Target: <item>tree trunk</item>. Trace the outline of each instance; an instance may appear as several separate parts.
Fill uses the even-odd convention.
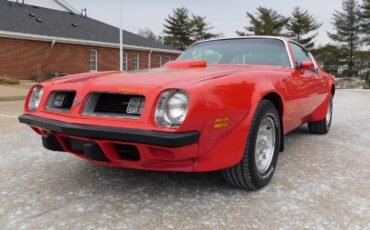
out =
[[[350,75],[350,77],[353,77],[353,56],[354,50],[353,45],[354,47],[353,42],[353,34],[351,31],[350,40],[350,46],[349,61],[349,67],[347,75],[348,78],[348,72]]]

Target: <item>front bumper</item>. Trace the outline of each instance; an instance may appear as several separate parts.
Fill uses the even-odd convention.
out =
[[[66,135],[95,139],[129,142],[158,146],[169,147],[179,147],[196,143],[198,141],[200,133],[196,131],[183,133],[174,133],[144,130],[128,129],[109,127],[86,125],[76,124],[72,124],[48,119],[30,115],[20,115],[19,121],[32,127],[36,127]]]
[[[71,153],[76,156],[100,165],[162,171],[179,171],[188,172],[193,171],[194,160],[198,155],[198,142],[200,134],[198,131],[182,133],[174,133],[144,130],[130,129],[100,126],[87,125],[68,123],[30,115],[23,115],[18,118],[20,122],[28,125],[41,135],[43,146],[47,149],[54,151],[62,151]]]

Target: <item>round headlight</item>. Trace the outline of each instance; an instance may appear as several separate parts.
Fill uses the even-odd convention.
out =
[[[187,113],[188,103],[189,99],[187,95],[186,95],[182,92],[177,92],[173,94],[168,98],[166,103],[167,107],[165,110],[167,116],[171,122],[175,124],[179,124],[183,123]]]
[[[33,88],[32,93],[30,97],[28,105],[28,109],[31,111],[34,111],[39,107],[40,103],[43,93],[43,88],[41,86],[37,86]]]
[[[189,100],[189,96],[185,92],[177,90],[170,90],[163,92],[159,99],[155,115],[156,123],[161,126],[173,128],[177,128],[183,123],[186,117],[188,109]]]

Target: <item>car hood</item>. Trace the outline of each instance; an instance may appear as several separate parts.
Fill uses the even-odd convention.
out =
[[[57,79],[51,80],[50,83],[54,85],[67,84],[83,84],[106,85],[115,85],[119,84],[136,85],[147,85],[156,86],[164,88],[169,87],[174,84],[180,84],[183,86],[210,79],[221,77],[240,72],[262,71],[266,71],[266,67],[261,66],[231,65],[210,65],[210,66],[199,68],[177,69],[157,68],[159,69],[144,70],[133,72],[108,72],[90,73],[71,75]],[[270,69],[276,67],[269,67]]]

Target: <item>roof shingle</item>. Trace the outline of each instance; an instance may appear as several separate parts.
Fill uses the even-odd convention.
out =
[[[84,40],[119,44],[119,30],[118,28],[91,18],[67,12],[45,8],[11,2],[4,0],[0,0],[0,30],[5,31],[38,35],[49,36],[64,38]],[[123,30],[123,42],[125,45],[145,47],[156,49],[177,50],[174,48],[148,39],[127,31]],[[41,20],[43,22],[37,22]]]

